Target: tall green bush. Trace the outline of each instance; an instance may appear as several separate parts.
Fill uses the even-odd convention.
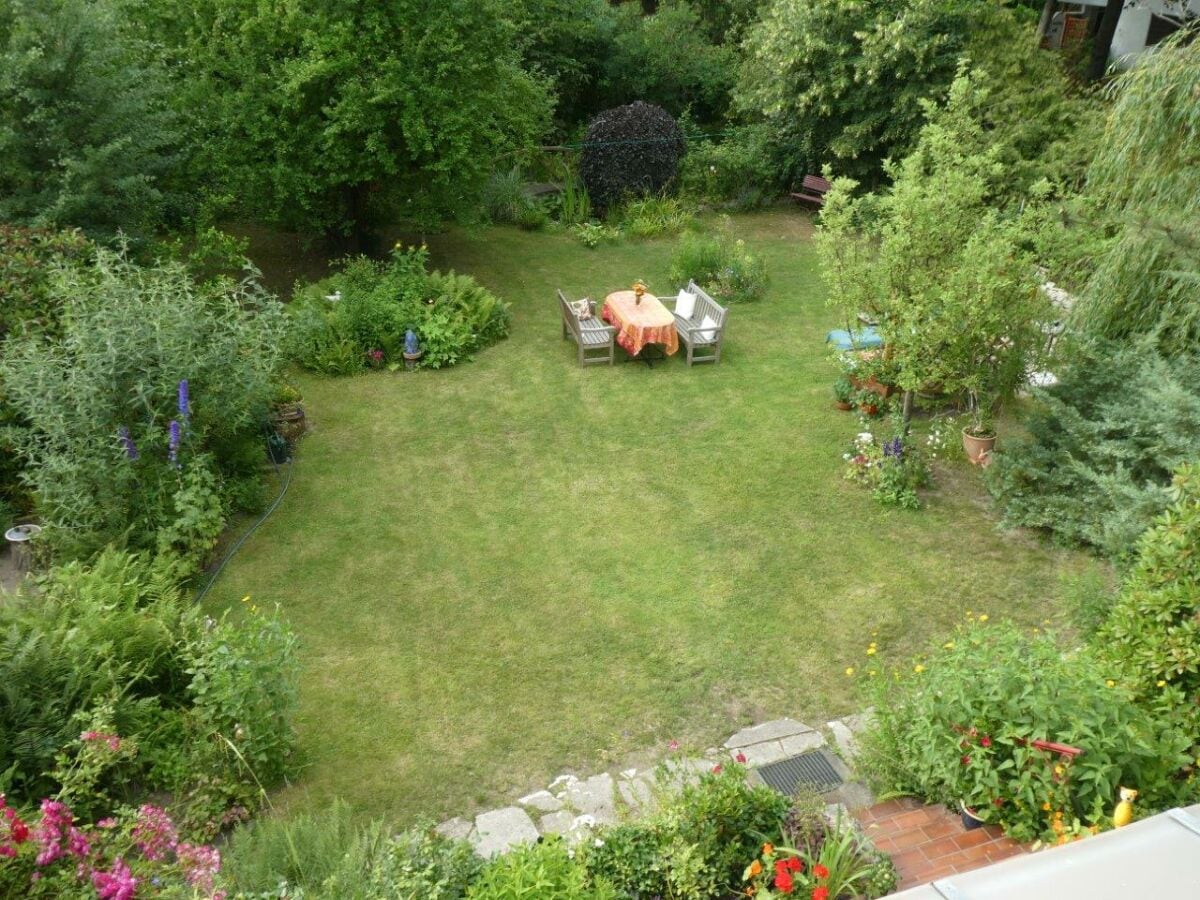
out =
[[[1172,504],[1139,539],[1135,565],[1129,573],[1107,619],[1094,638],[1097,654],[1120,675],[1121,684],[1133,692],[1139,704],[1155,710],[1167,721],[1176,721],[1200,744],[1200,632],[1200,466],[1193,463],[1179,468],[1171,490]]]
[[[172,109],[172,71],[157,61],[149,43],[140,37],[123,4],[112,0],[10,0],[0,5],[0,220],[43,226],[78,226],[93,234],[148,234],[161,225],[173,202],[167,181],[179,159],[184,137],[179,115]]]
[[[1090,332],[1118,341],[1148,335],[1166,355],[1193,351],[1200,342],[1200,303],[1195,302],[1200,285],[1200,160],[1194,150],[1200,140],[1200,46],[1185,32],[1161,45],[1114,83],[1115,103],[1088,174],[1084,195],[1095,226],[1111,239],[1087,268],[1091,272],[1076,312],[1080,323]]]
[[[36,495],[47,539],[68,556],[85,554],[119,538],[133,546],[172,549],[193,566],[214,541],[230,504],[261,478],[262,432],[282,351],[283,319],[280,304],[251,278],[236,284],[223,280],[197,285],[181,265],[169,263],[141,269],[122,254],[99,250],[93,267],[60,271],[49,291],[63,311],[62,336],[30,336],[10,341],[0,365],[0,374],[13,407],[27,424],[15,433],[14,443],[27,468],[23,476]]]
[[[725,230],[713,234],[687,233],[681,236],[671,267],[670,275],[672,282],[681,286],[692,280],[722,304],[759,300],[763,297],[769,284],[769,278],[763,258],[751,254],[742,239],[735,239]]]
[[[994,457],[988,472],[988,482],[1008,524],[1043,529],[1064,542],[1088,545],[1114,558],[1127,553],[1151,521],[1168,505],[1172,470],[1197,458],[1196,437],[1200,432],[1200,360],[1188,356],[1168,361],[1149,348],[1100,341],[1077,344],[1057,370],[1058,384],[1036,391],[1024,421],[1025,437],[1008,442]]]
[[[1119,785],[1138,788],[1140,808],[1149,812],[1196,800],[1196,788],[1182,776],[1194,759],[1189,752],[1195,736],[1134,703],[1129,690],[1114,679],[1114,671],[1086,649],[1065,654],[1051,634],[1031,636],[1012,626],[971,624],[907,673],[886,673],[874,682],[875,726],[865,739],[859,765],[878,790],[910,793],[952,805],[963,800],[988,821],[998,823],[1019,840],[1054,839],[1062,832],[1109,824]],[[1049,741],[1083,750],[1074,758],[1035,747],[1033,741]]]

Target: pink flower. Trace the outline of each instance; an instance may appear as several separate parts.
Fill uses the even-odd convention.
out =
[[[146,803],[138,810],[138,819],[131,832],[131,838],[147,860],[156,861],[164,859],[167,853],[174,850],[178,842],[178,836],[173,822],[164,810]]]
[[[668,749],[672,751],[678,750],[680,745],[678,741],[673,739],[668,743]]]
[[[117,827],[117,820],[112,817],[107,817],[99,820],[96,824],[100,829],[111,829]]]
[[[73,813],[62,803],[43,798],[41,805],[41,820],[34,830],[40,849],[34,863],[40,867],[51,864],[62,856],[64,851],[62,843],[65,834],[69,834],[72,842],[72,852],[80,848],[76,835],[83,836],[72,827]],[[81,843],[86,848],[86,838]]]
[[[980,745],[986,748],[991,746],[992,742],[989,736],[985,735],[980,739]]]
[[[93,871],[91,876],[93,885],[100,900],[130,900],[134,898],[139,879],[135,878],[129,868],[119,857],[113,863],[111,870],[106,872],[101,870]]]
[[[720,774],[722,770],[722,767],[719,763],[712,768],[711,772],[714,774]]]
[[[747,758],[744,753],[739,751],[735,757],[735,761],[740,764],[743,764],[747,762]]]
[[[206,894],[212,893],[214,877],[219,873],[221,864],[220,853],[215,847],[185,843],[180,843],[176,849],[177,858],[183,870],[188,884]]]

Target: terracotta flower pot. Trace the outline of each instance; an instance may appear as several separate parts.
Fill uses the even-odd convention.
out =
[[[873,404],[860,404],[859,409],[867,415],[872,416],[876,415],[878,411],[877,405]]]
[[[980,436],[971,434],[966,427],[962,432],[963,447],[969,461],[973,464],[987,466],[990,462],[997,439],[995,434]]]
[[[842,401],[835,401],[834,405],[836,409],[843,411],[849,411],[854,408],[851,403]]]

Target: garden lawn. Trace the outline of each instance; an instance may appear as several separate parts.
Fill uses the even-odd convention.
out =
[[[750,721],[789,715],[816,725],[862,705],[845,670],[901,665],[972,612],[1034,625],[1061,617],[1065,579],[1097,564],[1025,534],[999,533],[978,476],[965,462],[942,468],[927,510],[884,509],[843,477],[842,454],[857,428],[853,415],[832,408],[830,386],[835,370],[822,338],[840,324],[825,307],[807,216],[791,209],[735,218],[735,230],[768,261],[773,285],[763,302],[732,308],[722,364],[688,369],[679,357],[655,366],[576,367],[574,346],[562,340],[554,288],[597,299],[640,278],[666,294],[673,240],[631,241],[590,251],[566,236],[500,228],[446,233],[430,240],[435,265],[472,274],[514,306],[511,337],[452,370],[299,380],[314,431],[303,441],[287,499],[229,564],[208,601],[219,609],[249,593],[259,605],[279,604],[302,638],[302,778],[276,802],[303,808],[341,796],[363,811],[401,821],[470,813],[543,786],[562,771],[586,773],[664,753],[670,740],[703,749]]]

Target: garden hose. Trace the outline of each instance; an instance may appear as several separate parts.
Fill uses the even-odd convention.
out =
[[[220,562],[204,587],[195,598],[198,605],[202,601],[220,575],[226,565],[243,544],[266,520],[280,504],[291,483],[294,466],[294,455],[287,460],[287,472],[282,486],[276,498],[254,523],[230,548]],[[278,476],[280,472],[280,464],[273,459],[271,461]]]

